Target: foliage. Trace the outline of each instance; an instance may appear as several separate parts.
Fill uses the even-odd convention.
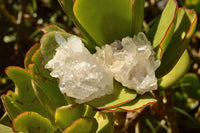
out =
[[[9,132],[18,131],[26,133],[43,132],[62,132],[67,133],[82,132],[86,133],[101,132],[112,132],[117,131],[116,125],[123,125],[119,132],[125,130],[130,132],[134,126],[133,122],[129,122],[125,128],[124,124],[125,118],[118,118],[117,115],[122,116],[124,112],[128,112],[133,115],[143,115],[140,126],[144,126],[140,132],[144,132],[149,128],[154,132],[165,131],[163,130],[178,132],[177,126],[185,126],[198,130],[199,122],[188,113],[199,107],[200,84],[198,77],[194,74],[185,74],[190,67],[191,63],[190,57],[186,49],[188,46],[197,25],[197,15],[195,11],[184,8],[179,8],[176,0],[169,0],[159,18],[155,19],[153,25],[149,30],[145,30],[144,0],[139,1],[135,0],[128,1],[114,0],[82,0],[78,1],[68,0],[58,0],[65,13],[67,14],[81,33],[83,43],[91,53],[95,53],[95,47],[111,43],[115,40],[120,40],[126,36],[132,36],[137,34],[142,31],[146,31],[147,37],[151,43],[156,53],[156,58],[161,60],[161,65],[156,72],[156,75],[159,80],[159,89],[154,92],[149,92],[142,95],[137,94],[136,92],[125,87],[120,83],[115,80],[113,84],[114,88],[113,94],[104,96],[93,100],[83,104],[76,104],[73,99],[61,93],[58,84],[58,80],[50,76],[50,71],[43,67],[52,58],[58,45],[55,39],[55,34],[59,33],[66,39],[73,35],[63,29],[68,29],[70,21],[57,22],[57,18],[64,15],[58,12],[50,16],[42,16],[42,19],[52,20],[54,24],[49,25],[41,29],[44,34],[42,38],[37,30],[33,33],[31,37],[36,39],[40,38],[40,44],[37,43],[31,47],[25,56],[24,63],[24,68],[13,66],[7,68],[5,72],[15,85],[14,91],[9,91],[1,96],[4,107],[6,111],[4,116],[0,119],[0,131]],[[32,3],[27,2],[32,9],[30,15],[34,16],[35,11],[41,12],[37,7],[37,0],[32,0]],[[188,0],[181,3],[186,7],[191,7],[191,5],[198,9],[198,3],[192,3]],[[189,119],[192,124],[186,122],[179,124],[176,123],[176,116],[179,121],[185,118]],[[149,113],[152,111],[157,114],[158,119],[153,118]],[[20,25],[29,27],[26,21]],[[196,117],[199,118],[199,111],[196,111]],[[10,127],[10,119],[12,122],[12,131]],[[137,113],[148,110],[148,113]],[[53,1],[45,3],[53,5]],[[149,105],[152,105],[148,108],[143,108]],[[164,120],[164,116],[169,117]],[[13,37],[15,32],[12,30]],[[68,23],[66,26],[62,23]],[[166,122],[163,125],[162,121]],[[175,125],[175,128],[170,125]],[[167,100],[165,103],[162,101]]]

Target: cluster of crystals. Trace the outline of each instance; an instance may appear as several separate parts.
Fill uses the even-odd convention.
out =
[[[155,70],[159,67],[160,63],[160,60],[155,60],[154,54],[155,56],[155,54],[151,45],[144,34],[139,32],[138,36],[134,36],[133,38],[127,37],[123,38],[121,42],[120,41],[116,41],[109,45],[106,45],[101,49],[97,47],[96,49],[97,51],[95,54],[96,57],[100,58],[113,74],[116,81],[123,83],[122,84],[122,85],[130,89],[134,89],[137,93],[142,94],[143,94],[152,90],[156,90],[157,88],[157,79],[155,76]]]
[[[54,77],[59,78],[59,86],[60,90],[68,96],[75,98],[75,101],[80,104],[105,95],[107,94],[111,94],[113,90],[113,75],[103,63],[102,60],[100,60],[94,56],[85,48],[83,44],[79,38],[75,36],[69,37],[67,41],[63,38],[61,34],[57,33],[56,33],[55,37],[57,42],[60,46],[56,49],[56,53],[53,59],[50,60],[45,66],[45,68],[50,68],[52,69],[51,76]]]

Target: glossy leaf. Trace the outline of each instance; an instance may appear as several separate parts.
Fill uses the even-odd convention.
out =
[[[6,69],[6,73],[8,76],[8,77],[12,79],[16,86],[15,88],[15,92],[9,91],[6,95],[2,95],[2,98],[3,104],[11,119],[18,117],[16,116],[26,111],[33,111],[38,113],[52,120],[54,118],[49,113],[41,104],[37,98],[33,90],[31,82],[31,77],[29,73],[23,69],[18,67],[10,67]]]
[[[23,113],[18,116],[17,117],[13,122],[13,129],[16,131],[21,131],[25,133],[54,133],[53,126],[52,126],[50,121],[46,118],[43,117],[37,113],[33,112],[25,112]]]
[[[132,28],[131,30],[132,25],[132,21],[131,4],[128,0],[115,0],[113,3],[113,0],[79,0],[75,1],[73,10],[75,16],[78,21],[82,26],[95,41],[99,46],[101,46],[112,42],[115,40],[120,40],[124,37],[128,36],[132,36]]]
[[[88,45],[88,47],[90,51],[90,52],[94,52],[95,50],[95,46],[97,45],[96,43],[91,37],[88,33],[82,26],[78,21],[74,15],[73,11],[74,1],[76,0],[58,0],[65,13],[69,16],[76,26],[78,29],[79,27],[79,29],[82,34],[87,40],[90,45]]]
[[[142,31],[142,28],[144,16],[144,4],[145,0],[131,0],[132,2],[132,29],[133,35],[137,35],[138,33]]]
[[[97,112],[94,118],[96,118],[96,119],[98,123],[98,128],[96,132],[97,133],[113,133],[114,131],[114,122],[112,113],[107,113]]]
[[[56,31],[65,32],[65,30],[53,24],[50,24],[46,26],[41,29],[41,31],[43,31],[45,33],[52,31]]]
[[[87,103],[89,105],[95,108],[100,110],[105,109],[111,108],[124,104],[133,100],[137,95],[135,91],[133,90],[128,89],[124,87],[119,83],[115,81],[114,82],[114,89],[112,94],[103,96],[99,98],[93,100]]]
[[[191,64],[190,58],[188,53],[186,52],[188,51],[185,51],[177,63],[171,71],[166,75],[160,79],[160,84],[158,85],[162,88],[167,88],[171,86],[172,85],[184,75],[188,70]]]
[[[127,103],[122,105],[115,108],[111,108],[106,110],[102,110],[102,112],[117,112],[121,111],[119,112],[123,111],[127,112],[128,111],[135,111],[145,107],[154,103],[158,101],[153,97],[151,93],[146,93],[142,95],[139,95],[133,100]]]
[[[36,43],[36,44],[32,46],[26,54],[24,61],[24,66],[27,71],[28,69],[28,65],[32,63],[31,60],[32,55],[33,55],[36,50],[39,49],[40,45],[41,44]]]
[[[72,124],[71,126],[66,129],[65,129],[63,133],[95,133],[97,129],[98,125],[97,121],[95,120],[97,119],[86,117],[82,118],[80,118],[73,123]]]
[[[175,26],[176,20],[177,6],[177,2],[174,0],[169,0],[165,8],[162,13],[160,18],[154,25],[147,34],[148,39],[151,41],[153,46],[156,53],[156,55],[157,59],[161,59],[172,37]]]
[[[193,33],[194,33],[196,26],[197,21],[197,17],[195,11],[193,10],[188,10],[183,8],[179,8],[181,9],[178,9],[176,25],[173,36],[165,52],[161,61],[161,66],[157,69],[156,73],[157,77],[161,77],[168,73],[176,64],[188,45]]]
[[[84,115],[85,109],[84,105],[82,104],[69,104],[71,105],[64,106],[57,108],[56,112],[55,113],[55,121],[58,127],[62,129],[63,130],[68,127],[76,120]]]
[[[29,65],[30,72],[32,77],[32,82],[34,90],[37,95],[39,100],[43,103],[44,106],[48,108],[49,112],[50,110],[53,116],[56,109],[57,108],[64,105],[67,105],[67,103],[64,96],[61,92],[58,86],[56,79],[50,76],[50,72],[47,70],[43,68],[41,59],[40,54],[40,50],[39,50],[35,52],[32,58],[32,60],[33,64]]]
[[[0,124],[0,133],[16,133],[11,129],[13,128]]]

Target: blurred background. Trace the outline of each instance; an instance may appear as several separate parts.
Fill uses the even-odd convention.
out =
[[[0,95],[5,94],[9,90],[14,90],[14,85],[4,72],[5,68],[13,65],[23,67],[23,63],[24,57],[27,51],[30,47],[36,43],[39,43],[40,39],[43,34],[40,30],[43,27],[49,24],[55,24],[64,29],[68,32],[73,34],[80,35],[79,31],[75,28],[73,23],[63,11],[59,4],[57,0],[0,0]],[[176,127],[179,128],[180,132],[200,132],[200,84],[199,80],[200,76],[200,49],[199,51],[200,43],[200,21],[198,20],[197,28],[188,48],[191,58],[191,67],[187,74],[175,84],[176,85],[171,86],[172,93],[170,93],[173,100],[168,106],[172,107],[175,112],[172,117],[174,117]],[[140,126],[143,126],[142,132],[166,132],[168,127],[166,126],[166,122],[165,117],[162,112],[148,111],[143,119],[141,119]],[[143,31],[147,32],[152,25],[159,16],[164,8],[168,0],[146,0],[145,5],[145,19],[143,23]],[[196,10],[199,20],[200,12],[200,0],[177,0],[179,7],[184,7]],[[4,115],[4,109],[2,104],[0,101],[0,116]]]

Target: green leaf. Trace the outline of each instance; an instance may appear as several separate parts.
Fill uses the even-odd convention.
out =
[[[57,43],[55,39],[55,33],[60,33],[67,41],[67,38],[71,36],[72,35],[67,33],[56,31],[52,31],[45,33],[42,37],[40,41],[41,47],[40,46],[41,52],[41,53],[44,65],[47,64],[48,61],[53,58],[54,55],[56,51],[55,50],[59,45]]]
[[[137,95],[135,91],[133,90],[128,89],[124,87],[122,87],[122,85],[116,81],[114,81],[114,89],[112,94],[103,96],[99,98],[97,98],[87,103],[85,103],[99,110],[111,108],[121,105],[133,100]]]
[[[186,74],[181,80],[180,83],[181,87],[186,94],[187,92],[188,97],[193,99],[200,100],[200,84],[199,79],[197,75],[192,73],[188,73],[190,74]]]
[[[50,24],[46,26],[41,29],[41,31],[43,31],[45,33],[52,31],[56,31],[65,32],[65,30],[53,24]]]
[[[58,86],[56,79],[50,76],[50,72],[47,70],[43,68],[41,59],[40,54],[40,50],[37,50],[34,54],[32,58],[32,60],[33,64],[29,65],[30,72],[32,77],[32,82],[34,90],[35,91],[37,95],[39,100],[43,103],[44,106],[48,108],[49,112],[50,110],[53,116],[56,109],[57,108],[64,105],[67,105],[67,103],[64,96],[61,92]]]
[[[71,125],[74,121],[83,116],[84,112],[85,112],[85,108],[83,104],[69,104],[71,105],[64,106],[57,108],[57,109],[55,113],[55,121],[58,127],[62,129],[63,130]]]
[[[86,117],[82,117],[84,118],[80,118],[73,123],[72,124],[71,126],[66,129],[65,130],[63,133],[95,133],[97,129],[98,125],[97,121],[95,120],[97,119]]]
[[[97,112],[94,118],[96,118],[96,119],[98,123],[98,128],[96,132],[97,133],[113,133],[114,131],[114,122],[112,113],[107,113]]]
[[[0,124],[0,133],[16,133],[11,129],[13,128]]]
[[[132,36],[132,20],[131,3],[127,0],[78,0],[76,1],[75,1],[73,10],[76,18],[80,24],[88,33],[91,38],[93,38],[96,43],[100,46],[113,42],[115,40],[120,40],[124,37],[128,36]]]
[[[113,112],[126,111],[124,112],[131,111],[135,111],[145,107],[158,101],[153,97],[151,93],[146,93],[142,95],[139,95],[133,100],[127,103],[122,105],[115,108],[111,108],[106,110],[102,110],[102,112]]]
[[[23,113],[18,116],[17,117],[13,122],[13,129],[16,131],[22,131],[24,133],[54,133],[54,131],[50,121],[46,118],[43,117],[37,113],[33,112],[25,112]]]
[[[30,74],[28,72],[21,68],[17,67],[10,67],[6,69],[6,73],[8,76],[8,77],[12,79],[16,86],[15,88],[15,92],[10,91],[5,95],[3,95],[1,96],[3,104],[10,117],[12,120],[18,116],[16,115],[18,115],[26,111],[33,111],[38,113],[48,118],[53,119],[53,116],[50,115],[48,111],[43,107],[37,98],[32,87]]]
[[[90,45],[88,45],[88,50],[89,48],[90,52],[94,52],[95,50],[95,46],[97,45],[95,41],[92,39],[88,33],[82,26],[78,21],[74,15],[73,11],[74,1],[75,0],[58,0],[65,13],[69,16],[76,26],[78,29],[79,27],[79,29],[82,34],[87,40]]]
[[[168,73],[176,64],[181,56],[183,52],[184,52],[188,45],[193,33],[194,33],[196,26],[197,21],[197,17],[195,11],[182,8],[178,9],[176,25],[172,38],[165,52],[161,61],[161,66],[157,69],[156,73],[157,77],[161,77]]]
[[[145,0],[131,0],[132,2],[132,31],[134,35],[136,35],[140,32],[142,31],[142,27],[144,18],[144,4]]]
[[[31,58],[34,53],[38,48],[39,50],[40,44],[36,43],[36,44],[32,46],[26,54],[24,61],[24,66],[27,71],[28,69],[28,65],[32,63]]]
[[[154,25],[147,34],[147,38],[151,41],[153,46],[156,53],[156,55],[157,59],[161,59],[172,37],[175,26],[176,19],[177,7],[177,2],[174,0],[169,0],[165,8],[162,13],[160,18]]]
[[[174,67],[170,72],[160,79],[160,84],[158,85],[162,88],[167,88],[171,86],[172,85],[184,75],[188,70],[191,64],[190,58],[188,53],[186,52],[188,51],[185,51],[177,63]]]

